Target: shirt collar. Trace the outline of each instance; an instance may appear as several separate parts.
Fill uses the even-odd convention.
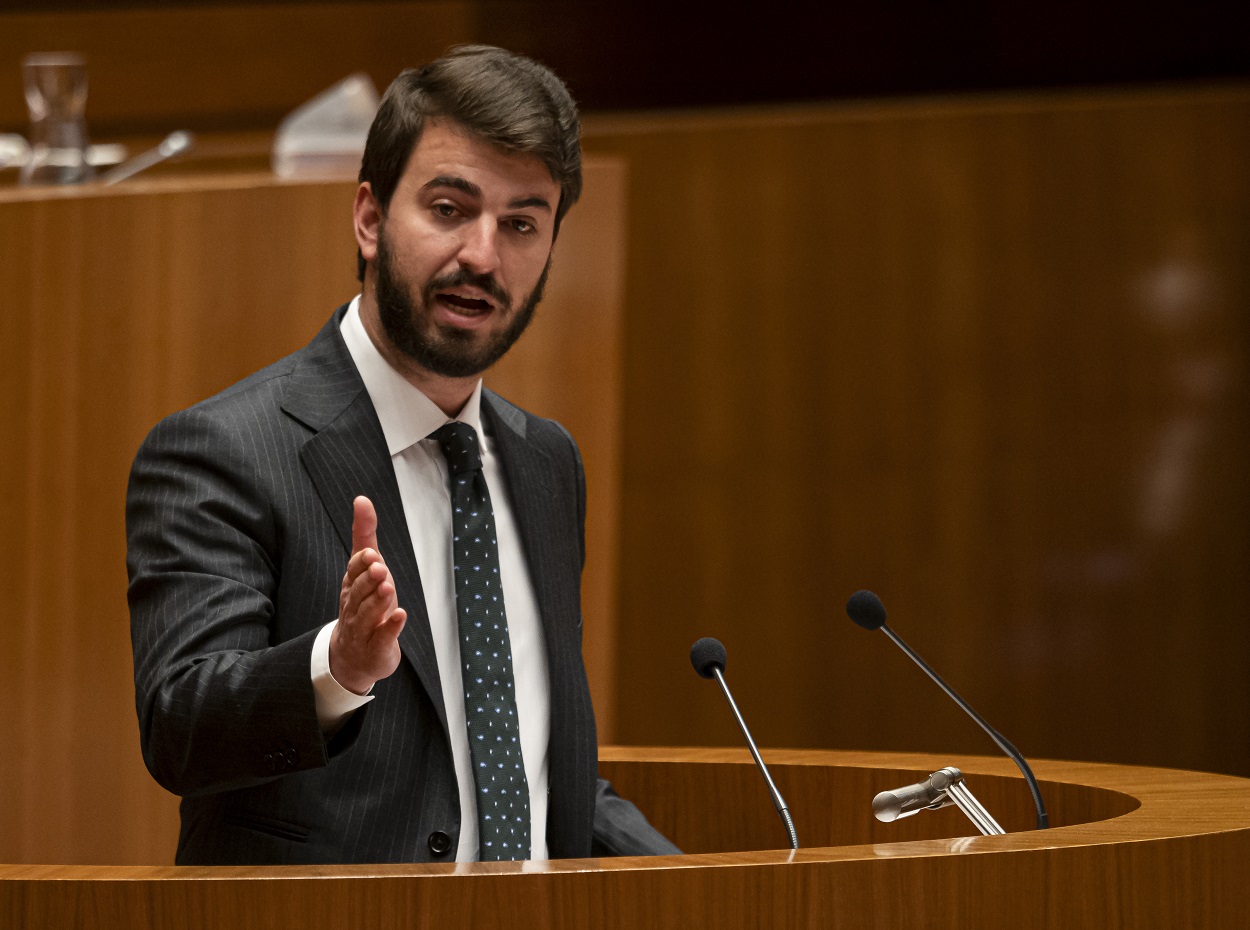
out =
[[[377,414],[391,455],[396,455],[425,438],[451,420],[437,405],[411,384],[383,358],[366,331],[359,313],[360,295],[352,301],[340,325],[340,333],[357,368]],[[480,410],[482,383],[479,378],[470,397],[455,419],[472,426],[481,437]]]

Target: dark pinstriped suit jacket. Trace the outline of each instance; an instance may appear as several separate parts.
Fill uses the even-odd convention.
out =
[[[453,858],[461,817],[446,720],[422,587],[391,462],[377,416],[337,328],[344,306],[307,347],[219,394],[156,425],[136,456],[127,496],[128,569],[137,705],[144,759],[155,779],[183,798],[179,864],[428,861],[436,858],[430,836],[441,831],[452,839],[446,859]],[[580,574],[584,556],[584,476],[576,445],[564,429],[483,392],[482,418],[503,463],[538,600],[548,650],[551,699],[548,842],[551,857],[677,852],[598,776],[595,727],[581,653]],[[353,497],[371,497],[379,516],[379,543],[409,618],[400,639],[404,659],[395,675],[377,683],[371,701],[327,744],[318,726],[310,674],[311,646],[319,628],[337,616],[339,587],[350,552]]]

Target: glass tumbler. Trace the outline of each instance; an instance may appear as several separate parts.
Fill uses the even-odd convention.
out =
[[[91,180],[94,171],[87,159],[88,140],[84,116],[87,93],[86,65],[82,56],[74,53],[35,53],[25,57],[22,64],[25,97],[31,120],[31,157],[21,171],[19,181],[24,184],[71,184]]]

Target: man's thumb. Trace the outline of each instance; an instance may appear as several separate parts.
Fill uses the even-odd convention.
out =
[[[377,517],[373,504],[367,497],[359,496],[353,502],[352,547],[353,554],[368,547],[378,551],[377,535]]]

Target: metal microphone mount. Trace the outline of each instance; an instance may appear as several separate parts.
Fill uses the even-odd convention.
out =
[[[882,822],[890,822],[915,814],[922,810],[934,810],[954,804],[966,815],[983,835],[1004,835],[1005,831],[968,789],[961,771],[953,767],[945,767],[933,773],[923,782],[892,791],[882,791],[872,801],[874,816]]]

